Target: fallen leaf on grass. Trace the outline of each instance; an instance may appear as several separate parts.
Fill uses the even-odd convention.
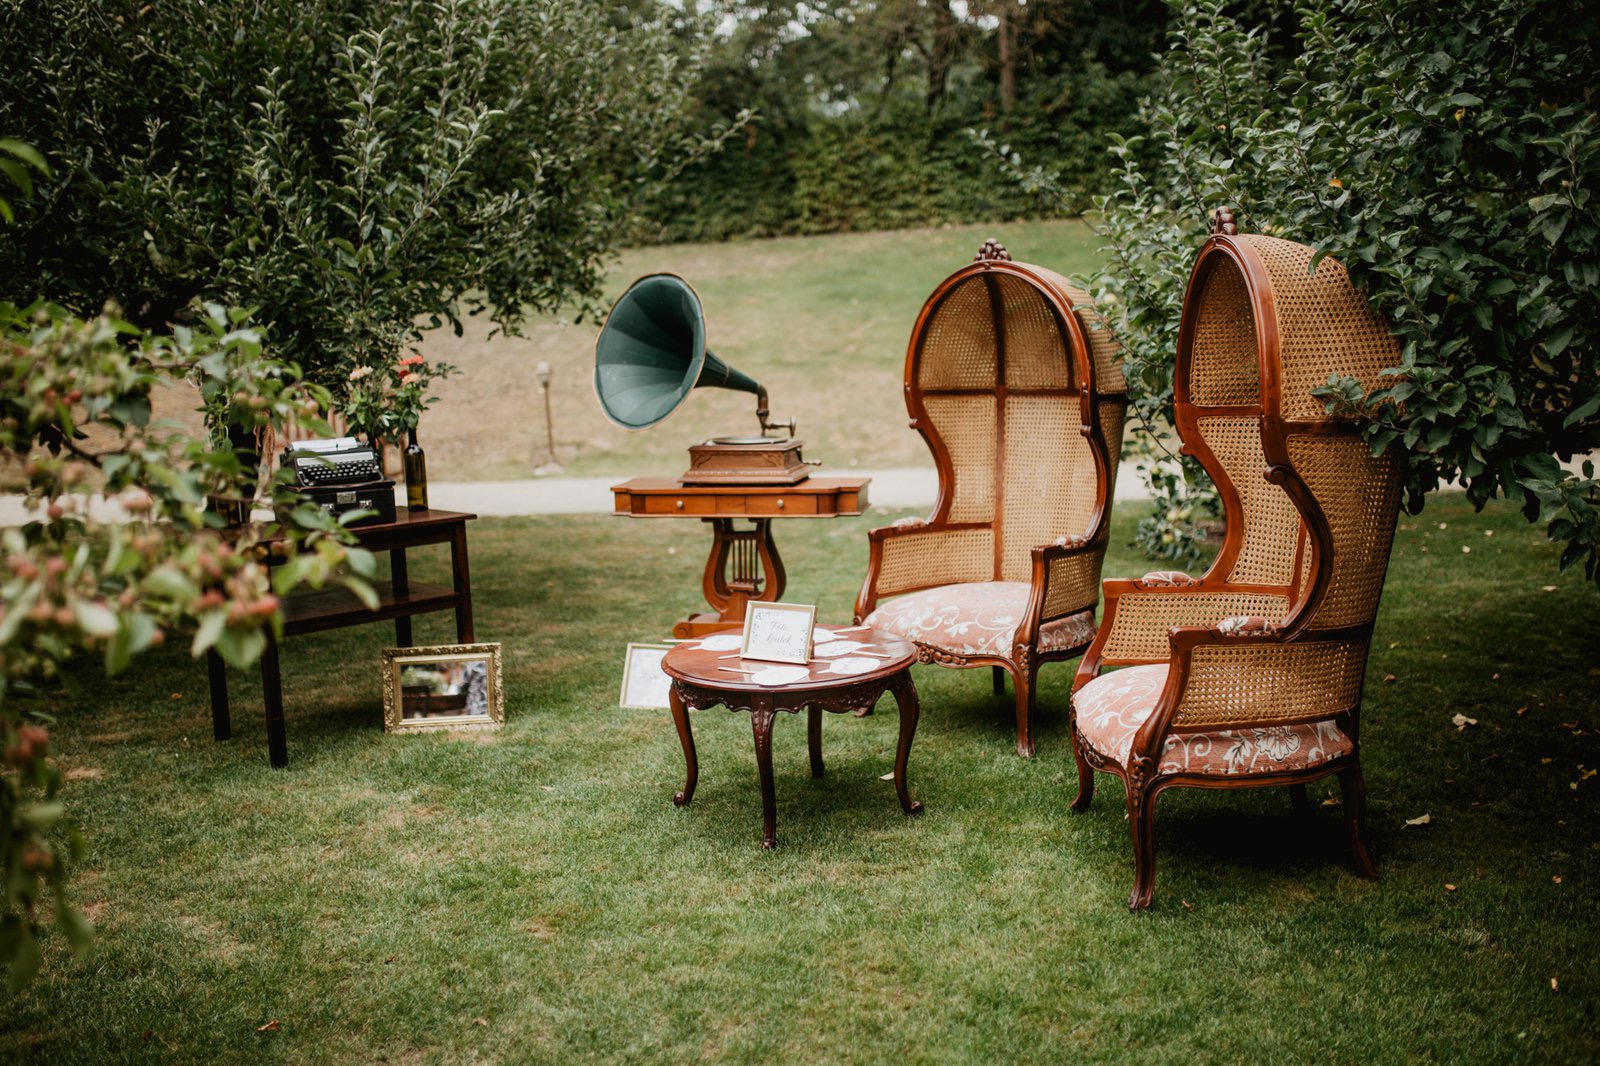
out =
[[[1546,585],[1542,587],[1542,591],[1548,592],[1552,592],[1557,591],[1557,586],[1553,585]]]
[[[1326,807],[1331,807],[1338,806],[1340,801],[1334,797],[1328,797],[1322,801],[1321,806]]]
[[[1426,813],[1416,818],[1408,819],[1403,823],[1407,826],[1422,826],[1431,824],[1431,813]]]
[[[1550,986],[1552,991],[1558,991],[1559,988],[1558,978],[1553,976],[1550,980]]]
[[[183,699],[182,693],[174,692],[170,694],[170,699],[173,701],[179,701]]]
[[[256,1032],[278,1031],[280,1028],[279,1020],[274,1019],[256,1028]]]
[[[1562,875],[1554,875],[1552,878],[1553,883],[1558,885],[1562,884],[1563,880]]]
[[[1386,675],[1382,678],[1382,682],[1386,684],[1394,683],[1397,679],[1396,675],[1392,673]]]
[[[1529,708],[1525,705],[1516,709],[1514,713],[1517,717],[1521,717],[1525,715],[1528,709]]]
[[[384,960],[385,965],[395,962],[397,958],[397,954],[392,954]]]
[[[1447,892],[1452,892],[1456,891],[1458,886],[1452,883],[1445,883],[1444,887]]]
[[[891,769],[891,771],[880,776],[879,780],[886,781],[892,781],[894,777],[894,773]]]
[[[1463,554],[1471,554],[1471,548],[1467,545],[1463,545],[1461,549]]]
[[[1186,899],[1181,899],[1180,901],[1183,907],[1188,911],[1193,912],[1194,908]]]
[[[1469,726],[1474,726],[1478,724],[1478,720],[1464,715],[1459,712],[1452,717],[1451,721],[1458,731],[1463,731]]]
[[[1580,776],[1576,781],[1571,782],[1569,786],[1572,790],[1576,790],[1582,782],[1596,776],[1600,771],[1587,769],[1580,764],[1578,768]]]
[[[473,1024],[478,1026],[487,1027],[489,1023],[485,1018],[479,1017],[473,1019]]]

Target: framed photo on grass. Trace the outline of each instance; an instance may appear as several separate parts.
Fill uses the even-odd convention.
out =
[[[815,606],[772,602],[750,602],[747,606],[740,658],[757,660],[807,665],[811,658],[814,626]]]
[[[624,709],[656,710],[669,708],[669,693],[671,679],[662,670],[661,664],[671,646],[662,644],[628,643],[626,653],[619,705]]]
[[[387,732],[417,732],[441,730],[499,728],[504,722],[501,644],[495,643],[383,649],[383,689],[385,728]]]

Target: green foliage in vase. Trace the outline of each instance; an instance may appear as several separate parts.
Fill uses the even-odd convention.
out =
[[[681,115],[699,57],[690,34],[668,31],[688,17],[652,2],[627,10],[549,0],[189,0],[144,4],[30,4],[0,25],[0,126],[50,149],[56,175],[39,190],[44,205],[0,252],[0,292],[20,300],[45,297],[79,309],[117,297],[141,326],[180,320],[195,297],[256,308],[280,358],[297,363],[339,401],[350,370],[389,363],[429,328],[482,312],[510,330],[532,313],[597,298],[603,258],[615,248],[645,191],[718,142],[691,132]]]
[[[258,659],[271,631],[282,627],[279,597],[299,586],[339,582],[375,605],[371,589],[359,575],[371,574],[371,555],[353,547],[337,522],[296,493],[283,475],[270,482],[264,501],[274,507],[272,522],[249,522],[224,538],[206,496],[254,498],[257,478],[255,457],[232,446],[294,419],[312,419],[327,393],[302,381],[294,367],[261,357],[261,340],[244,313],[211,305],[197,309],[193,324],[158,339],[120,320],[112,310],[85,321],[43,304],[23,309],[0,302],[0,460],[23,471],[33,520],[0,533],[6,568],[0,575],[0,856],[0,961],[14,987],[30,978],[41,961],[37,932],[48,913],[74,944],[85,944],[92,930],[66,900],[66,878],[81,845],[61,803],[62,774],[50,759],[51,695],[74,684],[67,665],[89,651],[102,657],[106,674],[121,673],[139,655],[181,631],[193,656],[214,650],[235,667]],[[219,441],[191,438],[151,420],[151,391],[163,380],[193,380],[208,406],[227,400],[228,421]],[[282,562],[269,571],[262,558],[268,536]],[[90,507],[89,490],[103,492],[110,514]]]
[[[1460,483],[1477,506],[1503,494],[1563,544],[1562,567],[1583,561],[1590,576],[1600,575],[1600,488],[1584,455],[1600,446],[1600,220],[1594,195],[1600,179],[1600,129],[1589,96],[1599,70],[1595,12],[1480,0],[1445,8],[1415,0],[1320,0],[1303,11],[1296,57],[1280,70],[1265,34],[1231,18],[1219,2],[1181,6],[1157,91],[1145,105],[1149,142],[1118,141],[1119,190],[1099,203],[1112,262],[1097,285],[1126,344],[1141,426],[1133,437],[1138,458],[1158,457],[1171,423],[1171,372],[1182,291],[1212,208],[1232,206],[1243,232],[1267,233],[1304,242],[1340,260],[1402,343],[1401,360],[1369,396],[1352,381],[1331,381],[1317,392],[1332,408],[1360,416],[1374,450],[1395,449],[1407,459],[1410,506],[1441,484]],[[1155,487],[1161,507],[1141,529],[1141,541],[1160,554],[1181,556],[1216,513],[1214,494],[1193,467],[1168,465]]]

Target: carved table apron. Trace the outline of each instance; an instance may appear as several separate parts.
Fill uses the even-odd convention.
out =
[[[763,847],[775,846],[775,794],[771,758],[771,732],[776,713],[808,710],[808,744],[812,776],[822,777],[821,713],[867,713],[885,692],[893,693],[899,709],[899,731],[893,777],[899,803],[907,814],[920,814],[923,805],[910,798],[906,782],[907,763],[920,711],[909,668],[918,660],[916,646],[881,630],[844,630],[862,646],[861,653],[877,659],[882,664],[863,674],[841,675],[830,672],[831,659],[812,659],[807,677],[784,685],[757,685],[746,676],[723,668],[756,669],[776,665],[740,659],[720,650],[702,650],[695,641],[675,646],[663,660],[663,670],[673,679],[668,700],[686,761],[686,784],[673,798],[679,807],[690,803],[697,785],[698,764],[688,711],[724,705],[732,712],[750,711],[763,806]]]

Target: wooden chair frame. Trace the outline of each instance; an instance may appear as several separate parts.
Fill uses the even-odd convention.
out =
[[[1074,707],[1073,740],[1080,785],[1071,810],[1082,813],[1093,799],[1095,771],[1115,773],[1124,783],[1135,864],[1130,910],[1144,909],[1152,899],[1155,864],[1153,822],[1157,797],[1171,787],[1219,789],[1288,786],[1298,809],[1307,809],[1306,784],[1336,775],[1342,789],[1347,836],[1357,874],[1376,878],[1365,829],[1366,794],[1360,761],[1359,710],[1373,616],[1354,624],[1318,626],[1317,618],[1334,574],[1335,537],[1327,513],[1291,455],[1290,438],[1361,439],[1358,425],[1326,415],[1312,418],[1301,400],[1293,413],[1285,411],[1284,361],[1273,276],[1249,239],[1236,236],[1230,217],[1221,212],[1193,267],[1180,326],[1175,377],[1176,421],[1184,452],[1196,458],[1216,484],[1226,516],[1226,536],[1216,559],[1201,578],[1172,586],[1136,580],[1109,580],[1104,583],[1105,608],[1100,628],[1074,679],[1074,696],[1106,666],[1164,661],[1108,653],[1120,614],[1140,605],[1165,603],[1163,618],[1188,617],[1166,628],[1168,674],[1154,710],[1135,733],[1126,766],[1100,754],[1083,739]],[[1331,696],[1305,692],[1300,706],[1286,706],[1266,720],[1255,716],[1185,725],[1179,713],[1196,675],[1196,659],[1208,649],[1244,649],[1244,660],[1266,664],[1268,657],[1318,645],[1347,645],[1360,654],[1351,685],[1355,699],[1346,706],[1329,706]],[[1301,517],[1293,569],[1299,580],[1286,586],[1228,581],[1244,541],[1246,517],[1239,489],[1200,432],[1201,417],[1258,417],[1265,481],[1282,488]],[[1169,736],[1176,733],[1246,729],[1262,724],[1289,725],[1332,719],[1352,744],[1350,753],[1299,771],[1214,775],[1158,772]],[[1215,271],[1227,265],[1242,275],[1254,322],[1259,378],[1260,404],[1205,406],[1191,400],[1200,294]],[[1214,625],[1222,617],[1247,613],[1265,597],[1282,601],[1282,621],[1253,632],[1226,632]],[[1372,460],[1392,498],[1386,537],[1391,537],[1398,508],[1398,468],[1392,459]],[[1352,371],[1371,379],[1371,365],[1359,368],[1328,367],[1324,372]],[[1387,570],[1389,540],[1384,539],[1378,589]],[[1333,264],[1346,289],[1343,269]]]
[[[1105,401],[1125,402],[1125,395],[1101,389],[1089,336],[1079,318],[1080,310],[1093,310],[1089,296],[1049,270],[1011,260],[1002,247],[991,257],[988,244],[978,260],[946,278],[924,304],[912,334],[906,357],[904,393],[911,427],[919,432],[934,457],[940,488],[931,516],[869,531],[869,567],[855,606],[855,622],[860,623],[876,608],[880,595],[896,595],[974,580],[1002,580],[1004,471],[1006,467],[1005,421],[1000,421],[996,444],[993,516],[989,521],[966,522],[953,520],[955,469],[950,447],[930,417],[919,373],[931,323],[952,294],[977,277],[986,285],[996,325],[996,383],[982,388],[938,388],[939,395],[993,396],[1001,412],[1008,396],[1077,394],[1078,432],[1088,442],[1097,493],[1087,528],[1031,548],[1030,594],[1023,617],[1014,634],[1010,656],[958,654],[918,641],[919,661],[953,668],[992,667],[996,695],[1003,694],[1002,671],[1012,674],[1015,698],[1018,754],[1033,756],[1032,724],[1038,670],[1046,662],[1067,660],[1082,654],[1089,642],[1047,651],[1038,649],[1039,630],[1044,624],[1097,607],[1099,575],[1107,540],[1116,459],[1104,436],[1100,406]],[[1071,387],[1014,387],[1006,385],[1006,338],[997,279],[1008,275],[1028,283],[1047,303],[1071,365]],[[882,590],[886,550],[901,542],[986,530],[994,530],[993,563],[989,575],[954,579],[930,567],[925,580]],[[1120,419],[1114,445],[1120,453]]]

